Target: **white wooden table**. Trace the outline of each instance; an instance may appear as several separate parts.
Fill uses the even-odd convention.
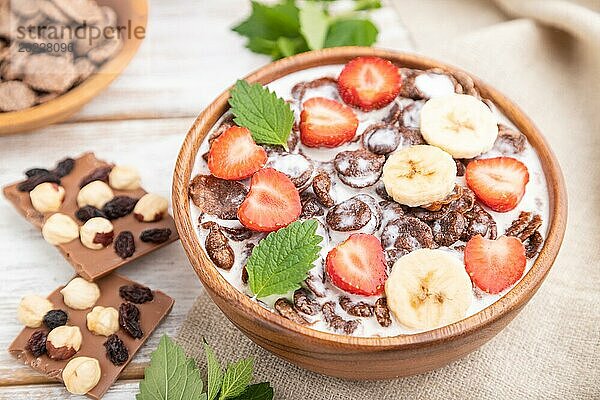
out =
[[[111,87],[67,122],[26,134],[0,138],[0,186],[21,179],[23,171],[34,166],[51,166],[59,159],[92,150],[99,158],[115,162],[137,165],[141,171],[144,188],[169,198],[173,168],[180,144],[197,114],[226,87],[242,76],[268,62],[268,58],[254,54],[243,48],[244,40],[229,29],[249,12],[249,0],[198,1],[194,0],[151,0],[147,38],[133,62]],[[10,357],[6,350],[21,328],[16,318],[16,309],[21,297],[27,294],[47,295],[58,286],[67,282],[73,274],[73,270],[56,250],[42,239],[39,231],[19,216],[6,199],[0,199],[0,251],[3,261],[0,266],[0,399],[49,399],[82,398],[69,395],[60,384],[51,381]],[[189,308],[202,289],[178,241],[123,268],[118,272],[154,288],[159,288],[176,299],[173,311],[136,356],[104,399],[133,399],[150,354],[164,333],[175,336]],[[408,37],[401,28],[393,7],[387,7],[376,12],[374,18],[382,29],[378,45],[389,48],[410,49]]]

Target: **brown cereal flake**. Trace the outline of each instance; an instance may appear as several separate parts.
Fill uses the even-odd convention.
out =
[[[294,305],[297,310],[305,314],[310,315],[316,315],[319,311],[319,304],[314,300],[310,291],[304,288],[300,288],[294,292],[293,299]]]
[[[194,204],[204,213],[217,216],[219,219],[232,220],[237,219],[237,212],[241,204],[244,200],[248,192],[247,188],[240,182],[225,180],[209,175],[197,175],[192,181],[189,186],[189,194]]]
[[[353,197],[333,207],[327,214],[326,221],[330,228],[337,231],[345,232],[358,230],[368,224],[372,217],[372,213],[370,207],[364,202],[354,197]]]
[[[504,154],[517,154],[523,152],[525,148],[527,141],[525,135],[519,131],[502,124],[498,124],[498,135],[494,145],[494,149]]]
[[[473,237],[477,235],[493,240],[497,239],[497,226],[492,216],[479,205],[475,203],[472,209],[464,214],[466,225],[461,238],[462,241],[467,242]]]
[[[457,184],[456,184],[452,192],[445,198],[441,200],[432,203],[421,207],[429,211],[439,211],[442,207],[455,201],[461,198],[463,194],[463,187]]]
[[[355,331],[359,324],[359,320],[351,320],[347,321],[335,313],[335,303],[331,301],[326,303],[322,307],[322,312],[324,316],[325,320],[331,328],[337,331],[341,331],[349,335]]]
[[[373,314],[373,307],[365,302],[358,302],[354,303],[349,297],[345,296],[341,296],[339,299],[339,303],[341,307],[344,311],[350,315],[358,317],[371,317]]]
[[[374,154],[367,150],[362,149],[351,151],[344,151],[337,154],[334,160],[334,166],[341,181],[345,184],[354,188],[362,188],[371,186],[378,181],[382,173],[383,164],[385,163],[385,156]]]
[[[530,259],[535,257],[539,252],[542,246],[543,242],[543,237],[537,229],[528,239],[525,245],[526,257]]]
[[[322,206],[315,195],[311,193],[304,192],[301,196],[302,211],[300,215],[300,219],[308,219],[324,215],[324,211]]]
[[[335,203],[330,194],[332,184],[329,175],[321,169],[313,179],[312,187],[315,195],[321,204],[328,208],[333,207]]]
[[[463,215],[457,212],[450,212],[441,219],[433,222],[432,225],[433,238],[439,245],[448,247],[460,240],[465,228],[465,219]]]
[[[274,307],[277,312],[282,316],[287,319],[297,323],[303,325],[307,324],[307,322],[294,308],[293,304],[288,300],[284,298],[280,298],[275,302]]]
[[[387,305],[387,299],[384,297],[378,299],[375,303],[374,308],[374,313],[377,320],[379,324],[383,327],[389,327],[392,322],[390,313],[389,309]]]
[[[406,216],[387,223],[381,235],[381,241],[384,249],[394,248],[408,252],[423,248],[437,248],[438,246],[434,240],[432,230],[428,225],[416,218]]]
[[[229,244],[227,237],[223,234],[216,223],[213,225],[209,225],[209,232],[206,238],[205,247],[207,254],[216,266],[222,269],[228,270],[232,268],[235,260],[235,255],[233,250]]]

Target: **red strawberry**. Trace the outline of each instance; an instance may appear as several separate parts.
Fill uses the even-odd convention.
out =
[[[521,162],[511,157],[496,157],[498,158],[478,159],[470,162],[467,167],[465,176],[467,185],[472,189],[478,198],[486,205],[493,210],[499,212],[506,212],[514,209],[521,200],[525,193],[526,186],[529,181],[529,175],[527,167]]]
[[[244,179],[249,177],[265,165],[267,161],[267,153],[262,147],[257,145],[254,141],[249,130],[246,128],[234,126],[228,129],[213,141],[208,157],[208,166],[211,173],[216,177],[228,180],[235,180]]]
[[[484,239],[480,234],[469,240],[464,251],[464,255],[466,270],[470,276],[474,284],[481,289],[489,293],[498,293],[506,289],[515,283],[523,274],[526,264],[525,248],[520,240],[515,237],[502,236],[495,240]]]
[[[310,147],[335,147],[340,145],[353,139],[355,135],[359,122],[352,109],[338,102],[325,98],[317,97],[307,100],[303,105],[303,109],[301,113],[300,131],[301,135],[300,137],[303,144]]]
[[[386,272],[386,265],[383,250],[379,239],[370,234],[353,234],[345,241],[329,252],[326,259],[326,271],[332,283],[341,289],[349,293],[368,296],[380,294],[384,291],[384,284],[387,277]]]
[[[338,85],[340,94],[344,102],[352,106],[357,107],[365,111],[369,111],[382,108],[394,100],[398,95],[400,90],[401,80],[398,68],[389,61],[376,57],[359,57],[348,62],[338,78]]]
[[[298,219],[302,208],[299,193],[289,177],[282,173],[272,168],[266,168],[260,170],[252,176],[249,193],[241,205],[238,211],[238,217],[241,223],[246,227],[255,231],[269,232],[277,230],[288,225]]]

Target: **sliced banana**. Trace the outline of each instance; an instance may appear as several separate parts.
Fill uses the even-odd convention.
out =
[[[446,198],[454,189],[457,172],[456,164],[450,155],[437,147],[426,145],[417,145],[402,149],[390,155],[383,167],[383,181],[387,192],[396,202],[413,207],[429,204]]]
[[[420,249],[406,255],[397,260],[385,285],[388,306],[400,323],[412,329],[431,329],[450,324],[463,319],[473,300],[472,284],[463,264],[459,259],[442,250]]]
[[[420,130],[427,143],[439,147],[449,153],[455,158],[472,158],[490,150],[493,146],[498,134],[497,120],[491,110],[482,102],[473,96],[460,94],[452,94],[427,100],[420,113]]]

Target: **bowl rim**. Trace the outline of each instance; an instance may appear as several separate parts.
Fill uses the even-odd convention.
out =
[[[75,113],[106,89],[127,67],[139,49],[144,39],[128,39],[118,54],[104,64],[90,77],[74,88],[45,103],[41,104],[19,111],[0,113],[0,136],[26,132],[62,121]],[[126,17],[131,19],[132,26],[140,26],[147,30],[148,12],[148,0],[128,0],[131,4],[132,14]]]
[[[387,337],[363,337],[347,336],[319,331],[295,323],[263,307],[235,288],[221,275],[207,257],[197,237],[191,218],[188,187],[199,147],[204,137],[228,107],[229,88],[222,93],[200,114],[187,134],[177,157],[173,179],[172,196],[174,217],[181,240],[190,262],[209,294],[218,296],[220,300],[230,303],[258,323],[265,325],[272,331],[283,335],[294,333],[308,340],[315,340],[324,343],[333,343],[337,346],[375,351],[421,346],[454,339],[482,329],[492,324],[506,314],[523,307],[539,287],[551,268],[560,248],[566,228],[567,210],[567,195],[563,176],[556,158],[545,139],[530,119],[513,103],[495,89],[473,76],[456,67],[419,55],[389,50],[364,47],[340,47],[307,52],[268,64],[246,76],[247,81],[265,84],[278,78],[300,70],[322,65],[342,64],[355,57],[362,56],[375,56],[387,59],[402,67],[425,69],[436,67],[470,76],[483,97],[488,98],[525,134],[540,158],[548,186],[550,205],[550,223],[546,239],[538,257],[528,272],[512,289],[491,305],[473,315],[452,324],[419,333]]]

